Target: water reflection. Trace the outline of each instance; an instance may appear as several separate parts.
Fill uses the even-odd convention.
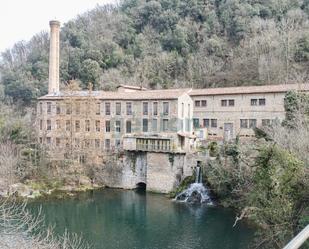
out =
[[[96,249],[113,248],[118,249],[134,248],[138,249],[173,248],[185,249],[196,248],[216,249],[225,248],[247,248],[248,243],[252,238],[252,230],[242,224],[236,228],[232,228],[234,219],[234,215],[228,210],[215,207],[210,207],[198,205],[190,205],[174,202],[161,195],[145,193],[144,191],[128,191],[107,189],[101,191],[80,194],[78,198],[58,201],[36,202],[29,205],[34,210],[38,205],[42,204],[42,210],[45,215],[47,224],[55,225],[57,232],[63,233],[66,227],[69,231],[83,234],[85,239],[91,242]]]

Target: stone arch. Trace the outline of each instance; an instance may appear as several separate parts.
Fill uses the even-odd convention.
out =
[[[146,186],[147,186],[145,182],[140,181],[140,183],[139,181],[136,185],[136,189],[145,190],[146,190]]]

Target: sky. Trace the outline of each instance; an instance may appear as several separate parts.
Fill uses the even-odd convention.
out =
[[[17,42],[21,40],[28,41],[35,34],[43,30],[49,30],[49,20],[55,19],[60,21],[62,24],[82,13],[93,8],[97,5],[101,5],[109,3],[116,3],[116,0],[41,0],[0,0],[0,52],[3,52],[5,49],[10,48]]]

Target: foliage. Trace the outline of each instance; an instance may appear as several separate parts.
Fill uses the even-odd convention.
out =
[[[229,147],[225,145],[221,151],[220,156],[214,161],[209,162],[206,169],[208,182],[213,190],[217,195],[224,206],[230,206],[236,208],[241,214],[236,220],[236,222],[245,216],[259,225],[257,245],[263,248],[281,248],[305,225],[304,221],[308,218],[308,214],[306,210],[308,203],[306,197],[309,185],[302,180],[306,178],[306,169],[304,163],[289,152],[281,147],[270,142],[263,142],[254,149],[246,145],[235,144]],[[235,156],[238,156],[235,162]]]
[[[298,114],[304,115],[308,117],[309,117],[309,97],[307,94],[303,93],[299,93],[294,91],[291,91],[286,94],[284,101],[284,105],[286,113],[286,115],[285,124],[291,127],[295,127],[296,121],[298,117]]]
[[[207,148],[209,149],[209,153],[211,157],[216,157],[218,155],[219,151],[218,145],[217,142],[213,141],[214,142],[210,142]]]
[[[61,47],[60,70],[61,81],[66,84],[69,80],[80,80],[82,88],[86,89],[89,82],[93,84],[95,89],[114,89],[117,84],[122,83],[143,85],[150,88],[231,86],[236,85],[271,84],[294,81],[296,75],[303,75],[308,80],[309,33],[308,28],[308,1],[287,0],[283,1],[269,1],[233,0],[229,1],[175,0],[171,1],[163,0],[124,0],[117,6],[99,6],[64,24],[61,31]],[[49,40],[47,32],[41,32],[27,42],[18,42],[11,48],[1,53],[0,72],[0,97],[2,91],[16,102],[29,105],[38,97],[47,93]]]
[[[183,179],[180,184],[177,188],[177,189],[169,193],[169,197],[171,198],[175,198],[177,194],[178,194],[185,190],[190,184],[194,183],[195,179],[194,173],[192,176],[189,176]]]

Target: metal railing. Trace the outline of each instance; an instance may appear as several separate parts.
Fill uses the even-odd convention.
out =
[[[298,249],[309,237],[309,223],[303,230],[288,243],[283,249]]]
[[[146,151],[157,151],[170,152],[171,150],[171,146],[169,145],[163,146],[165,145],[161,146],[149,144],[137,144],[136,146],[137,150]]]

